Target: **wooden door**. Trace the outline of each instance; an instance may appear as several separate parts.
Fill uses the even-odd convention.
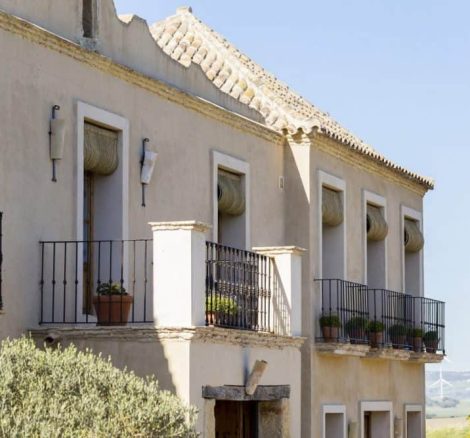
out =
[[[93,258],[93,244],[89,242],[93,241],[93,195],[94,177],[91,172],[85,172],[84,177],[84,194],[83,227],[83,279],[84,307],[83,311],[88,314],[92,313],[93,281],[93,268],[92,264]]]
[[[217,401],[215,407],[216,433],[216,438],[257,438],[257,403],[255,402]]]

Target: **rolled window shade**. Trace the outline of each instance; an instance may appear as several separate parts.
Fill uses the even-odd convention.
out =
[[[343,221],[343,205],[340,192],[339,192],[323,187],[322,190],[322,221],[325,225],[332,226],[336,226],[340,225]]]
[[[118,152],[118,133],[89,123],[85,123],[84,142],[84,166],[85,170],[91,172],[102,175],[111,175],[117,168],[119,163]]]
[[[405,251],[410,252],[417,252],[421,250],[424,246],[424,239],[423,235],[420,230],[417,222],[413,220],[409,219],[405,219],[404,224],[404,241]]]
[[[380,241],[385,239],[388,233],[388,225],[382,213],[382,210],[378,207],[367,204],[367,213],[366,217],[367,225],[367,236],[368,240],[376,241]]]
[[[219,171],[218,176],[218,184],[217,188],[218,192],[218,208],[220,212],[232,215],[240,215],[244,213],[245,209],[245,196],[240,175],[233,174],[229,172]]]

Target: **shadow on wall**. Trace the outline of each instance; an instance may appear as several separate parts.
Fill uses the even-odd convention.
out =
[[[104,333],[101,338],[99,338],[84,334],[80,336],[61,338],[60,330],[56,331],[52,330],[46,335],[33,333],[32,335],[38,347],[51,346],[56,346],[60,344],[64,348],[72,344],[82,351],[90,349],[96,354],[106,358],[110,357],[113,365],[118,368],[130,370],[140,377],[155,376],[159,383],[161,389],[170,391],[176,394],[176,389],[171,371],[170,371],[164,345],[159,340],[155,338],[155,334],[149,335],[142,339],[132,339],[132,333],[128,334],[127,338],[123,335],[122,339],[108,339]]]
[[[288,336],[291,332],[290,322],[291,308],[286,295],[285,290],[280,278],[278,270],[274,263],[273,282],[272,312],[273,318],[273,330],[275,334]]]

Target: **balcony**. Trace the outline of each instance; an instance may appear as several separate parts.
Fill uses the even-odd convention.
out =
[[[83,324],[123,326],[129,323],[134,324],[153,323],[152,306],[152,239],[135,240],[55,241],[40,241],[41,255],[41,268],[40,291],[41,302],[40,315],[40,325],[66,324],[79,325]]]
[[[315,280],[320,292],[322,305],[318,325],[317,350],[326,353],[354,355],[364,357],[379,357],[402,360],[440,361],[445,354],[445,303],[425,297],[417,297],[404,293],[381,289],[373,289],[361,284],[335,279]]]
[[[63,241],[40,241],[40,326],[95,326],[147,325],[165,328],[200,328],[207,331],[214,328],[263,333],[279,336],[301,336],[301,249],[293,247],[268,247],[247,251],[205,241],[209,226],[191,221],[152,224],[154,230],[153,239],[125,240]]]
[[[257,331],[272,332],[271,322],[273,261],[271,257],[254,252],[237,249],[211,242],[206,242],[207,255],[206,260],[206,325]]]

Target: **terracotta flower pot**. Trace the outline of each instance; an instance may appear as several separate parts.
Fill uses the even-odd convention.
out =
[[[439,340],[427,340],[429,341],[425,341],[426,352],[429,353],[435,354],[436,353],[438,348]]]
[[[369,332],[368,336],[370,345],[373,348],[380,348],[383,342],[383,332]]]
[[[337,342],[339,337],[339,329],[338,327],[324,326],[322,328],[322,333],[323,337],[326,342]]]
[[[414,351],[418,353],[422,352],[423,350],[423,344],[422,337],[414,337],[412,338],[411,339],[411,343]]]
[[[101,295],[93,297],[93,302],[98,321],[97,325],[127,325],[129,314],[133,301],[133,297],[129,295]]]
[[[366,334],[364,329],[357,328],[355,329],[350,329],[348,332],[351,344],[359,344],[363,343],[366,339]]]

